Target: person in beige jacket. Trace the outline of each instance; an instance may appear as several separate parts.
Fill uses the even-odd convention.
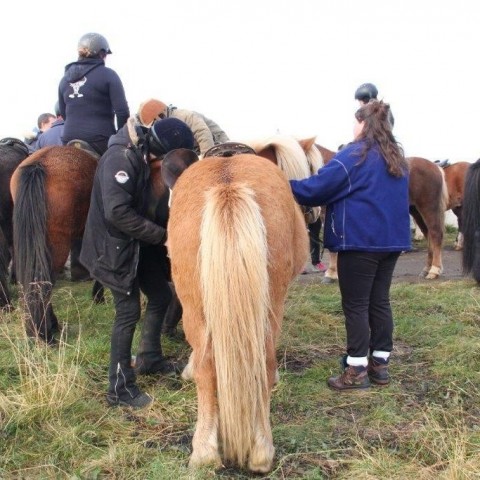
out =
[[[219,125],[212,120],[197,112],[178,108],[172,105],[167,105],[159,100],[155,99],[149,99],[141,104],[138,111],[137,116],[140,123],[147,127],[151,126],[154,120],[172,117],[178,118],[187,124],[193,132],[195,143],[194,147],[197,154],[202,155],[213,146],[224,143],[229,141],[229,138]]]

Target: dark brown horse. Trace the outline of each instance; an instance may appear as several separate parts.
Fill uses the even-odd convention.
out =
[[[428,251],[426,264],[421,274],[427,279],[434,279],[439,277],[443,271],[442,260],[442,254],[445,212],[448,204],[448,191],[443,171],[435,163],[421,157],[408,157],[408,161],[410,170],[409,189],[410,213],[428,241]],[[325,280],[327,284],[338,279],[336,264],[336,254],[330,252],[329,267],[325,273]],[[330,161],[336,153],[319,145],[315,144],[314,148],[318,149],[322,155],[324,164]]]
[[[10,180],[15,170],[22,161],[27,157],[29,153],[27,145],[19,139],[8,137],[0,140],[0,308],[12,309],[8,277],[8,269],[13,253],[13,228],[12,223],[13,201],[10,192]]]
[[[90,201],[90,197],[97,161],[94,157],[85,151],[74,147],[64,146],[53,146],[41,149],[24,160],[15,171],[12,177],[10,186],[14,203],[13,214],[13,233],[16,273],[23,290],[23,296],[27,314],[26,329],[29,336],[38,337],[49,343],[53,341],[53,332],[58,324],[50,302],[53,287],[57,276],[63,268],[69,254],[72,243],[82,237]]]

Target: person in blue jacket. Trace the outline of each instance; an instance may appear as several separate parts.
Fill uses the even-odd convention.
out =
[[[34,150],[38,150],[46,146],[59,146],[63,145],[62,136],[63,132],[64,120],[60,112],[59,105],[58,100],[55,106],[55,112],[56,118],[49,129],[44,132],[38,139]]]
[[[66,65],[64,75],[59,84],[58,95],[60,113],[65,120],[62,138],[64,144],[75,139],[83,140],[92,146],[100,156],[107,150],[109,137],[124,126],[130,114],[122,82],[117,72],[105,66],[105,58],[112,53],[106,38],[97,33],[87,33],[80,38],[78,45],[78,60]]]
[[[390,106],[382,101],[371,100],[355,112],[354,141],[343,148],[316,174],[306,179],[290,181],[293,193],[299,204],[307,206],[326,205],[324,228],[324,246],[330,250],[338,253],[338,277],[346,328],[347,352],[342,358],[343,372],[339,376],[328,378],[328,385],[335,390],[345,390],[370,387],[371,382],[382,385],[389,384],[388,362],[393,346],[393,320],[390,302],[390,289],[393,272],[400,253],[411,249],[408,185],[408,167],[402,148],[393,135],[389,117]]]

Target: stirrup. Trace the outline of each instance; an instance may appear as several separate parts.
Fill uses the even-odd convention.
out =
[[[73,147],[78,148],[85,151],[91,155],[96,159],[98,160],[101,156],[89,143],[83,140],[78,139],[74,139],[70,141],[69,141],[66,146],[69,146]]]

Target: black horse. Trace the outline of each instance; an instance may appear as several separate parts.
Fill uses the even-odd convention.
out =
[[[9,275],[8,270],[13,254],[13,229],[12,222],[13,202],[10,190],[10,180],[14,172],[18,166],[29,154],[27,145],[19,139],[11,137],[7,137],[0,140],[0,308],[11,309],[11,299],[8,279]],[[12,268],[12,280],[15,278],[13,266]]]
[[[480,283],[480,158],[475,163],[471,164],[466,173],[465,178],[465,184],[463,202],[462,222],[464,239],[462,264],[464,274],[472,274],[477,283]]]

